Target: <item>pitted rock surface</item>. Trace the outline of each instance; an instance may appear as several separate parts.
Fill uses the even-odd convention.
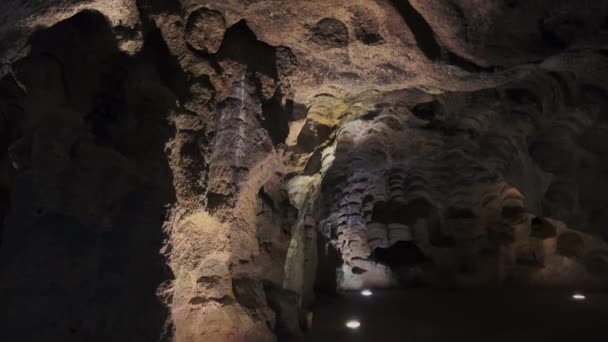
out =
[[[359,0],[355,1],[153,0],[7,0],[0,3],[0,302],[0,336],[13,341],[270,341],[299,339],[308,326],[315,293],[378,287],[561,287],[605,289],[608,284],[608,220],[604,196],[608,192],[606,135],[608,131],[608,4],[604,1]]]

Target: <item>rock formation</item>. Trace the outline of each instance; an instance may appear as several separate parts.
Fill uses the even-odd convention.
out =
[[[604,142],[608,132],[608,1],[431,0],[286,1],[120,0],[6,0],[0,4],[0,59],[0,309],[1,336],[24,341],[270,341],[297,338],[307,326],[316,291],[356,290],[365,287],[490,287],[499,286],[605,288],[608,283],[608,218],[604,196],[607,191],[608,151]]]

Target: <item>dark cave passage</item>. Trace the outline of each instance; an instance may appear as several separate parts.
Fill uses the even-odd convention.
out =
[[[172,338],[168,308],[157,299],[157,288],[172,278],[159,251],[165,237],[162,228],[166,205],[174,200],[171,177],[164,151],[164,142],[173,134],[166,120],[172,94],[163,84],[169,84],[163,76],[175,77],[175,72],[166,69],[170,58],[158,43],[146,42],[140,55],[131,57],[119,52],[112,30],[106,18],[98,12],[86,11],[33,35],[31,54],[17,63],[17,75],[28,92],[22,99],[21,136],[10,132],[15,115],[9,111],[2,127],[8,131],[1,136],[15,142],[19,136],[18,146],[13,148],[11,159],[19,160],[11,188],[1,187],[0,218],[6,215],[1,267],[3,300],[2,329],[7,338],[16,340],[93,341],[148,341]],[[9,191],[12,205],[7,210]],[[144,178],[138,169],[147,170]]]

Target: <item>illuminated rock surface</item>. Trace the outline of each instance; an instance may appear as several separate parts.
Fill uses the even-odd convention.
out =
[[[21,341],[265,341],[293,339],[303,334],[317,293],[387,287],[491,288],[496,287],[605,289],[608,281],[608,217],[604,195],[608,190],[608,88],[608,3],[604,1],[544,1],[412,0],[322,1],[188,0],[52,1],[7,0],[0,3],[0,288],[2,336]]]

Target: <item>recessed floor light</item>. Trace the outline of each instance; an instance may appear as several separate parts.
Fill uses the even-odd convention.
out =
[[[585,300],[586,298],[586,296],[580,293],[576,293],[572,295],[572,298],[575,300]]]
[[[367,289],[361,291],[361,295],[366,296],[370,296],[374,293],[371,290]]]
[[[350,320],[346,322],[346,327],[350,328],[351,329],[358,329],[360,326],[361,325],[359,321],[355,320]]]

